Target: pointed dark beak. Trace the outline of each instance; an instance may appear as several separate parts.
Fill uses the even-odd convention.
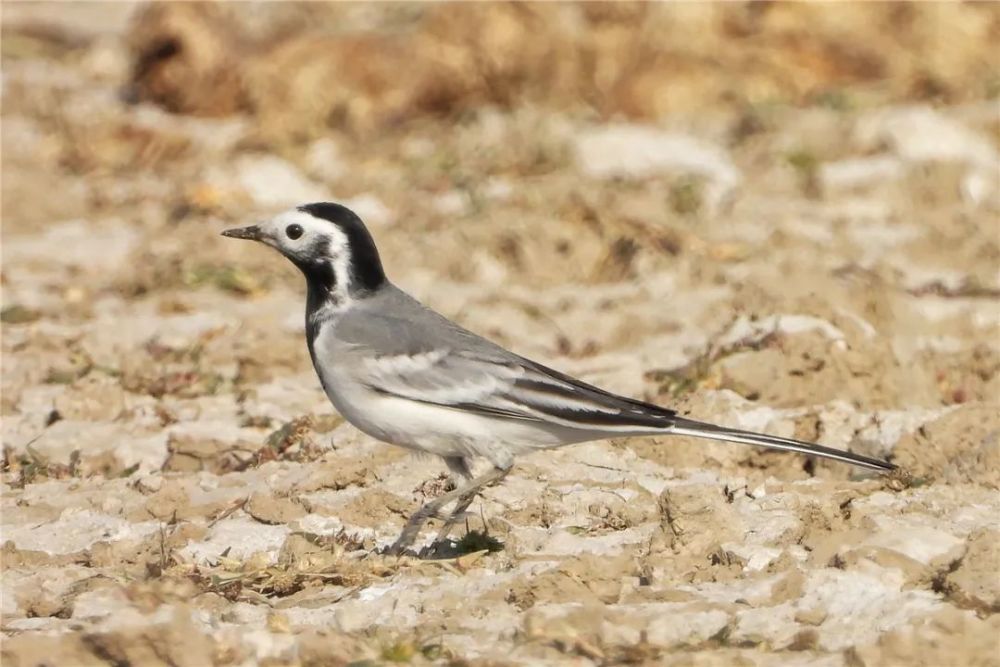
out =
[[[224,236],[234,238],[261,241],[262,239],[262,233],[260,227],[256,225],[245,227],[226,230],[221,233]]]

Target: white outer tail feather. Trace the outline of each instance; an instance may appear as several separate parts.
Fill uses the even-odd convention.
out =
[[[812,443],[720,426],[677,417],[672,425],[665,430],[671,434],[688,436],[757,446],[812,455],[884,472],[894,470],[897,466],[884,461],[845,451],[833,449]]]

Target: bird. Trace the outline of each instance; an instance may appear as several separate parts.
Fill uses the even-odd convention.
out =
[[[454,478],[462,483],[418,508],[386,553],[405,554],[430,518],[445,519],[432,545],[443,541],[477,495],[487,487],[501,482],[510,472],[518,455],[582,442],[626,436],[686,436],[751,445],[812,455],[887,473],[896,467],[890,462],[802,441],[691,420],[668,408],[609,392],[519,355],[463,327],[419,302],[388,279],[373,237],[358,215],[338,203],[320,202],[301,205],[255,225],[223,231],[223,236],[260,242],[278,251],[300,270],[306,282],[305,329],[307,348],[322,387],[335,409],[356,428],[379,441],[441,457]],[[473,463],[485,459],[491,466],[485,473],[473,477]],[[442,510],[455,502],[449,515]]]

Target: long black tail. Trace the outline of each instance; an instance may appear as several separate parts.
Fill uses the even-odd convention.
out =
[[[802,441],[718,426],[675,416],[672,426],[667,429],[672,434],[682,435],[758,446],[813,455],[880,471],[890,471],[896,469],[896,466],[885,461]]]

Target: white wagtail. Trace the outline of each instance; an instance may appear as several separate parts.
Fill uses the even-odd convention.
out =
[[[518,355],[463,328],[421,304],[387,280],[376,245],[362,221],[349,208],[333,203],[306,204],[257,225],[224,231],[223,236],[258,241],[275,248],[301,270],[307,283],[306,330],[308,349],[323,388],[336,409],[357,428],[378,440],[442,457],[450,471],[468,482],[422,506],[409,520],[389,553],[400,553],[413,542],[423,524],[453,500],[457,503],[434,542],[444,539],[480,490],[503,479],[512,468],[515,455],[579,442],[635,435],[684,435],[800,452],[887,472],[895,467],[887,462],[810,443],[693,421],[659,406],[615,395]],[[481,456],[494,466],[489,472],[472,479],[470,463]]]

